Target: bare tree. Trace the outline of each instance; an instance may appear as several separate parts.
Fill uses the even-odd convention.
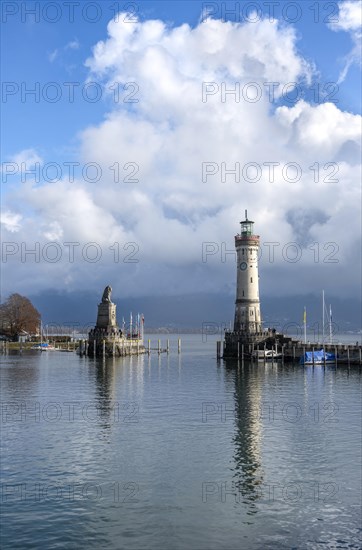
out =
[[[3,333],[13,337],[17,336],[23,331],[30,333],[36,333],[39,329],[41,318],[40,314],[28,298],[16,293],[10,295],[8,299],[4,303],[0,305],[0,329]]]

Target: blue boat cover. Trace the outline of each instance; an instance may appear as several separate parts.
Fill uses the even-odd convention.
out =
[[[324,359],[325,357],[325,361],[335,361],[335,355],[334,353],[326,352],[325,353],[323,349],[319,350],[317,350],[310,352],[305,352],[305,353],[300,359],[300,363],[304,364],[305,363],[313,363],[313,361],[316,363],[324,363]]]

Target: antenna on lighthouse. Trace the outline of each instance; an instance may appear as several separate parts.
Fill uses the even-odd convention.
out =
[[[245,220],[249,219],[247,217],[247,210],[245,210]]]

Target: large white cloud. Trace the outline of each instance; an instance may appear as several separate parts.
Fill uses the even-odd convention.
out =
[[[268,260],[268,246],[263,244],[261,264],[264,291],[272,293],[310,291],[323,288],[337,294],[354,294],[359,284],[359,272],[348,267],[358,249],[360,214],[359,116],[342,111],[332,103],[313,105],[301,100],[295,105],[273,109],[264,82],[279,82],[277,93],[288,83],[309,82],[314,69],[298,54],[296,32],[290,27],[266,20],[255,23],[238,24],[209,19],[192,29],[188,25],[169,27],[159,20],[124,24],[122,15],[118,23],[111,21],[108,26],[108,38],[95,46],[92,57],[87,60],[90,80],[99,79],[112,97],[115,83],[120,83],[121,100],[130,90],[123,90],[124,83],[133,82],[138,86],[137,103],[115,102],[101,124],[82,129],[79,161],[98,163],[102,168],[102,179],[95,183],[78,180],[38,186],[28,181],[10,199],[11,219],[16,220],[17,238],[29,242],[54,240],[62,245],[63,257],[58,263],[28,262],[25,269],[35,277],[15,273],[11,283],[39,288],[51,285],[52,277],[58,276],[57,284],[69,289],[100,287],[110,282],[118,294],[150,294],[231,289],[236,277],[232,255],[222,257],[223,246],[232,249],[234,235],[246,207],[263,242],[277,242],[275,262]],[[74,263],[65,260],[64,242],[86,243],[95,242],[102,248],[102,259],[95,264],[78,254]],[[221,102],[222,82],[229,89],[239,82],[242,91],[250,81],[259,86],[263,93],[257,102],[241,96],[239,103],[230,94]],[[297,241],[303,254],[299,262],[293,263],[281,252],[287,243]],[[258,182],[244,181],[242,170],[251,161],[262,168]],[[217,253],[202,262],[202,245],[214,241]],[[240,182],[231,173],[222,181],[222,162],[227,169],[240,166]],[[202,163],[215,167],[218,173],[202,181]],[[204,82],[214,82],[214,94],[201,100]],[[287,163],[295,163],[303,170],[298,181],[293,182],[294,168],[286,170]],[[336,262],[328,262],[331,242],[336,244]],[[112,246],[117,241],[120,247],[120,262],[115,262]],[[3,231],[10,241],[14,240],[14,224]],[[136,182],[127,182],[127,178],[137,164]],[[114,182],[114,166],[120,167],[120,182]],[[11,268],[16,265],[16,255],[6,264]],[[272,179],[270,162],[277,163]],[[128,262],[129,254],[140,262]],[[319,244],[318,262],[314,242]],[[280,275],[285,277],[281,288]]]
[[[339,10],[338,17],[332,19],[330,23],[330,27],[335,30],[356,31],[361,30],[362,22],[362,4],[361,0],[348,0],[343,2],[338,3]]]

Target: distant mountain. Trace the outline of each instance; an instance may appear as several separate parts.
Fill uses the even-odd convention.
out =
[[[202,328],[203,324],[208,324],[217,328],[228,327],[233,320],[234,310],[234,297],[226,294],[192,294],[180,296],[143,297],[118,299],[115,295],[111,297],[117,305],[117,318],[120,325],[124,316],[126,324],[132,310],[134,320],[138,312],[145,314],[145,327],[192,328]],[[43,323],[48,324],[72,326],[93,326],[96,320],[97,306],[101,298],[101,292],[98,296],[91,292],[63,293],[54,290],[49,290],[40,294],[29,297],[34,305],[42,313]],[[322,301],[321,296],[311,295],[304,296],[274,297],[261,296],[262,315],[265,327],[274,326],[291,332],[293,324],[296,328],[302,324],[304,305],[307,309],[307,323],[310,328],[322,323]],[[336,326],[335,331],[361,330],[361,302],[357,300],[347,299],[342,300],[337,297],[328,297],[327,307],[331,302],[333,322]]]

